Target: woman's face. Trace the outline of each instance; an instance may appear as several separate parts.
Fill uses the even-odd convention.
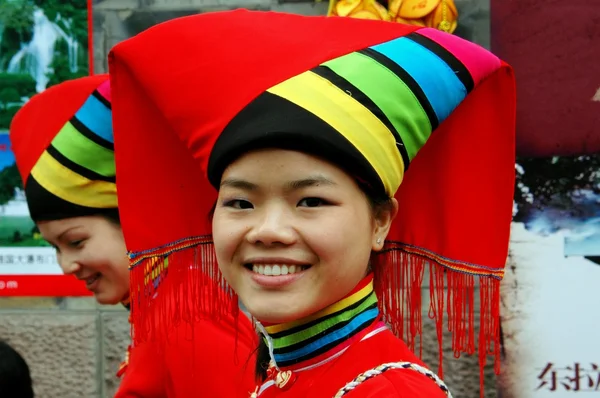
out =
[[[253,316],[262,321],[272,323],[286,322],[306,316],[334,303],[350,292],[366,274],[371,251],[381,249],[396,209],[396,201],[392,209],[374,217],[367,198],[351,177],[338,167],[320,159],[303,153],[284,150],[270,149],[248,153],[231,164],[223,174],[213,221],[213,233],[217,259],[224,276]]]
[[[129,289],[129,281],[128,260],[123,236],[120,226],[101,216],[87,216],[58,220],[46,221],[38,223],[39,230],[45,239],[56,248],[58,263],[65,274],[72,274],[86,283],[86,287],[94,294],[97,301],[102,304],[117,304],[127,296]]]

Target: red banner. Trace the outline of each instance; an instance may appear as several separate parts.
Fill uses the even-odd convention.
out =
[[[86,296],[91,294],[86,288],[84,282],[77,280],[74,276],[56,275],[0,275],[0,297],[5,296],[36,296],[43,297],[66,296]]]

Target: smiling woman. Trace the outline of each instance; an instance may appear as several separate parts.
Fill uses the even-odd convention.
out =
[[[29,211],[44,238],[57,249],[58,262],[65,274],[71,274],[85,282],[87,287],[101,304],[127,303],[129,295],[128,261],[118,216],[109,88],[106,74],[94,77],[67,82],[52,88],[35,97],[17,113],[11,125],[10,136],[16,160],[24,185]],[[44,128],[40,128],[39,120],[45,120]]]
[[[481,47],[436,30],[387,22],[239,11],[204,14],[168,21],[114,47],[109,58],[115,108],[115,129],[131,133],[120,167],[147,167],[153,178],[143,178],[144,201],[131,194],[127,199],[137,219],[155,223],[164,218],[177,234],[160,233],[171,244],[154,249],[147,241],[139,247],[140,264],[149,268],[160,259],[161,250],[187,252],[196,259],[192,267],[209,270],[214,283],[223,284],[222,276],[256,320],[262,343],[257,369],[257,384],[250,397],[449,397],[449,388],[412,353],[421,325],[421,285],[427,265],[430,271],[431,309],[441,337],[444,313],[448,313],[455,354],[475,352],[473,293],[476,279],[482,292],[480,353],[482,367],[487,353],[498,355],[498,288],[507,254],[514,179],[514,81],[510,67]],[[198,215],[208,213],[212,202],[198,193],[208,180],[218,193],[211,226],[204,226]],[[191,284],[171,284],[172,303],[184,306],[176,297]],[[166,196],[173,205],[168,211],[155,210]],[[132,284],[143,287],[143,267]],[[215,257],[220,272],[203,261]],[[118,183],[138,182],[134,175]],[[478,195],[467,195],[477,185]]]

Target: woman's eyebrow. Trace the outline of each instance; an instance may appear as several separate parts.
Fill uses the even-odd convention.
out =
[[[251,191],[257,190],[258,186],[258,185],[255,184],[245,180],[232,178],[228,178],[230,179],[226,179],[222,180],[220,186],[221,188],[226,187],[236,188],[244,190]]]
[[[323,176],[311,176],[306,178],[290,181],[284,184],[286,190],[291,191],[313,186],[326,185],[332,186],[338,184],[333,181]],[[236,188],[248,191],[255,191],[259,189],[259,185],[242,179],[233,178],[223,179],[220,185],[221,188],[225,187]]]
[[[289,190],[296,190],[308,187],[323,185],[337,185],[335,182],[323,176],[312,176],[310,177],[292,181],[286,183],[286,188]]]

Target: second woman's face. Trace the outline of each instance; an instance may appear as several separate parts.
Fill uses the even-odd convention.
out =
[[[123,236],[120,226],[101,216],[85,216],[51,221],[39,222],[38,228],[45,239],[57,249],[57,261],[65,274],[71,274],[85,282],[87,288],[94,294],[97,301],[102,304],[118,304],[129,294],[129,279],[128,260]]]
[[[262,321],[273,323],[285,322],[309,315],[339,300],[350,292],[366,274],[371,251],[381,248],[378,238],[384,241],[392,217],[374,218],[368,200],[351,177],[338,167],[318,158],[299,152],[269,149],[249,153],[236,160],[224,171],[213,221],[213,236],[218,262],[224,276],[253,316]]]

